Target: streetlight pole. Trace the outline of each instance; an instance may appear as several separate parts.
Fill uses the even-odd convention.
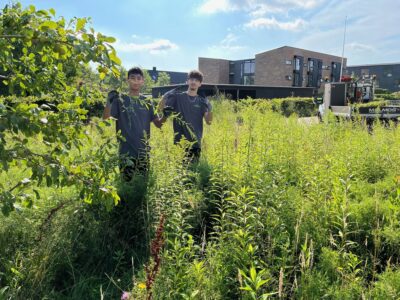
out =
[[[342,55],[341,61],[340,76],[340,81],[342,80],[343,70],[344,57],[345,41],[346,36],[347,20],[347,14],[345,20],[344,34],[343,38]]]

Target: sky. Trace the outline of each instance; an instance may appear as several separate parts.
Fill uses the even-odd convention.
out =
[[[71,17],[90,17],[92,27],[97,31],[116,38],[117,42],[113,45],[126,68],[138,66],[148,69],[155,67],[159,70],[185,72],[198,67],[198,57],[222,58],[232,60],[254,58],[255,54],[285,46],[289,46],[341,56],[342,52],[345,20],[347,15],[347,26],[344,56],[348,58],[348,65],[372,64],[400,62],[400,27],[399,22],[400,0],[351,0],[343,1],[321,0],[143,0],[117,0],[113,1],[71,0],[22,0],[23,6],[33,5],[41,9],[55,8],[57,16]],[[2,8],[10,0],[0,0]]]

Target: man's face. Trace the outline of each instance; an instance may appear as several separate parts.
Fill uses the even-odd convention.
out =
[[[130,74],[127,80],[128,82],[129,88],[132,90],[140,90],[144,83],[144,77],[139,74]]]
[[[201,84],[200,80],[199,80],[195,78],[189,78],[187,81],[188,85],[190,90],[197,90],[201,85]]]

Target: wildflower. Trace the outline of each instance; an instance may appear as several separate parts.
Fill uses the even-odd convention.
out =
[[[146,284],[144,283],[139,283],[138,286],[140,289],[146,289]]]
[[[131,295],[129,292],[123,291],[122,295],[121,296],[121,300],[129,300],[129,299]]]

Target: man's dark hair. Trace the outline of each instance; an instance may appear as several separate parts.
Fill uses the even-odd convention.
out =
[[[188,73],[188,79],[192,79],[191,78],[199,80],[201,83],[203,80],[203,75],[200,71],[196,70],[193,70]]]
[[[141,75],[143,78],[144,76],[142,69],[138,67],[134,67],[130,69],[129,70],[127,75],[128,79],[130,75]]]

